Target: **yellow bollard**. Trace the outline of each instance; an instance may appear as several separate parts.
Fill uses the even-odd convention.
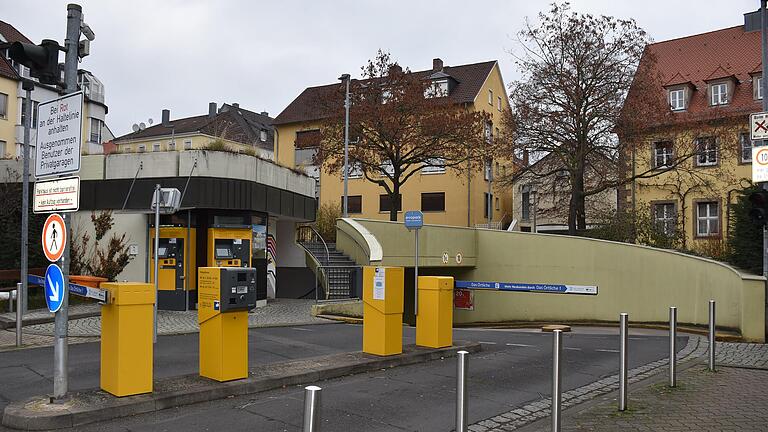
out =
[[[404,269],[400,267],[369,267],[364,267],[363,280],[363,301],[364,305],[363,322],[363,352],[381,356],[393,355],[402,353],[402,322],[404,286]]]
[[[153,392],[153,320],[154,288],[152,284],[127,282],[125,283],[102,283],[100,287],[108,291],[109,302],[101,307],[101,358],[100,385],[101,389],[119,397]]]
[[[452,345],[452,328],[453,296],[454,279],[450,277],[430,276],[420,276],[418,282],[418,313],[416,323],[416,345],[431,348],[437,348],[448,347]]]

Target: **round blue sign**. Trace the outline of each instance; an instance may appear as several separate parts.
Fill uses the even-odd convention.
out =
[[[49,311],[53,313],[57,312],[60,309],[66,294],[64,290],[64,280],[63,273],[59,266],[55,264],[48,265],[45,275],[44,287],[45,289],[45,298]]]

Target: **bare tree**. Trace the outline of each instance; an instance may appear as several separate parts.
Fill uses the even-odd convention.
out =
[[[528,23],[518,36],[523,53],[515,55],[522,78],[510,85],[513,110],[507,118],[508,130],[515,130],[513,150],[517,155],[527,151],[533,161],[548,156],[554,159],[552,164],[535,164],[521,168],[537,177],[547,177],[566,171],[568,180],[568,223],[570,235],[586,227],[586,198],[636,179],[653,177],[661,174],[653,164],[640,171],[621,170],[622,156],[631,153],[621,147],[618,136],[648,125],[651,120],[662,125],[670,109],[660,89],[659,78],[650,67],[646,74],[634,74],[650,38],[634,21],[572,12],[568,3],[553,4],[548,12],[539,14],[539,24]],[[672,160],[665,161],[667,169],[672,169],[691,158],[695,153],[678,151]],[[637,96],[630,105],[624,104],[630,89]],[[646,52],[647,65],[654,62]]]
[[[353,144],[349,146],[350,169],[383,189],[389,197],[390,209],[390,220],[396,221],[402,186],[415,174],[426,167],[444,167],[461,171],[478,168],[484,157],[491,157],[495,146],[490,139],[483,140],[483,129],[490,117],[482,111],[473,111],[452,102],[447,92],[433,84],[426,75],[403,70],[388,53],[381,51],[362,68],[362,79],[350,81],[352,123],[349,132]],[[339,90],[328,94],[321,103],[331,112],[322,127],[323,137],[317,158],[327,172],[337,174],[343,172],[344,112],[341,102],[344,98],[342,85]]]

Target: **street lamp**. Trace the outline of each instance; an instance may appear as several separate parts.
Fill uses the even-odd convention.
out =
[[[344,142],[344,167],[343,208],[343,217],[348,218],[348,183],[349,165],[348,157],[349,135],[349,121],[350,99],[350,74],[343,74],[338,79],[346,84],[345,99],[344,103],[345,111]]]

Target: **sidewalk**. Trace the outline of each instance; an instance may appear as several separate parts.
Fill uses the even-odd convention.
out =
[[[311,316],[313,300],[273,299],[265,306],[252,310],[249,314],[249,328],[261,327],[294,326],[313,324],[325,324],[336,323],[333,321]],[[100,336],[100,307],[97,303],[86,305],[76,305],[71,308],[72,316],[85,318],[70,319],[68,325],[69,343],[77,343],[98,341]],[[24,319],[25,325],[23,329],[24,347],[43,346],[51,345],[53,340],[53,315],[46,310],[35,310],[28,313]],[[198,332],[197,311],[158,311],[158,335],[168,335],[194,333]],[[15,348],[15,327],[0,331],[0,351]],[[28,322],[39,322],[44,319],[49,322],[27,325]]]
[[[562,430],[599,432],[618,431],[695,431],[699,432],[730,431],[768,431],[768,371],[768,345],[739,343],[723,343],[718,345],[717,368],[715,373],[710,372],[702,359],[678,374],[678,387],[668,388],[666,374],[661,374],[648,381],[640,383],[640,387],[630,387],[628,410],[622,413],[617,411],[617,393],[613,393],[563,412]],[[549,417],[519,430],[524,431],[550,431]]]

